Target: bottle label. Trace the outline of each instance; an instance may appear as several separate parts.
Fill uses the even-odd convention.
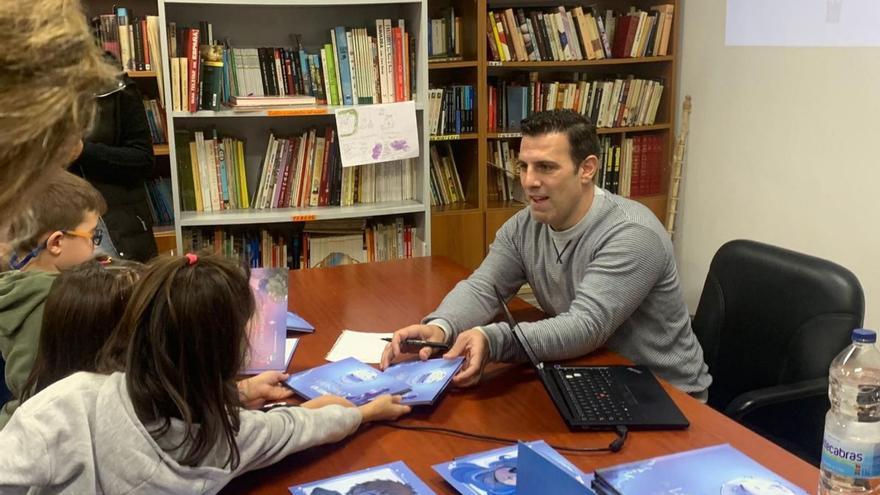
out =
[[[844,441],[827,432],[824,437],[821,462],[823,468],[845,477],[866,478],[873,478],[880,477],[880,445],[864,442]]]

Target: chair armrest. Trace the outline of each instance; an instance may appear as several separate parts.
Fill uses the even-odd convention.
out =
[[[819,378],[755,390],[744,393],[734,398],[724,410],[724,414],[738,421],[748,414],[758,409],[769,405],[825,395],[828,393],[828,386],[829,382],[827,377]]]

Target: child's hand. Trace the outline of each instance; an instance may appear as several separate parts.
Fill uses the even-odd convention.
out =
[[[282,384],[290,376],[284,373],[276,371],[267,371],[253,377],[242,380],[237,383],[238,387],[240,398],[244,407],[250,409],[258,409],[266,403],[288,399],[293,395],[293,391]]]
[[[364,422],[380,421],[385,420],[394,420],[402,415],[410,412],[412,407],[400,404],[402,397],[399,395],[382,395],[370,402],[359,407]]]
[[[356,407],[351,402],[341,397],[333,395],[324,395],[317,398],[301,403],[301,407],[312,409],[316,409],[330,405],[339,405],[345,407]]]

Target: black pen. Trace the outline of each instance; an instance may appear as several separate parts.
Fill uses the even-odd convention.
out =
[[[413,339],[407,339],[401,343],[408,346],[423,347],[427,347],[445,350],[449,350],[449,345],[444,343],[421,340]],[[390,342],[392,341],[392,338],[382,338],[383,341]]]

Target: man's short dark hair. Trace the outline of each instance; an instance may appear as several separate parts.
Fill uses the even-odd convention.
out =
[[[556,132],[563,133],[567,136],[570,147],[571,157],[576,167],[591,154],[599,157],[600,151],[599,143],[595,128],[589,118],[571,110],[552,110],[534,113],[522,120],[521,131],[523,136],[533,137]]]

